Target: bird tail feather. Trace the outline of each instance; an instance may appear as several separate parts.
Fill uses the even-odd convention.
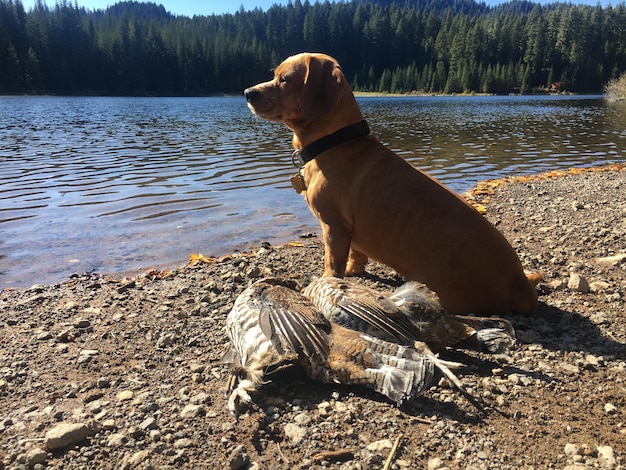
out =
[[[368,352],[374,356],[377,367],[369,367],[366,371],[373,379],[370,383],[370,387],[392,400],[399,406],[414,399],[432,384],[435,368],[435,364],[432,358],[412,348],[389,342],[364,334],[362,338],[368,342]]]

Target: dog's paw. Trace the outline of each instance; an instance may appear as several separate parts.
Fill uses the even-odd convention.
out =
[[[361,274],[365,272],[365,269],[368,262],[368,257],[362,253],[351,250],[346,266],[345,276],[352,276]]]
[[[363,267],[364,268],[355,269],[347,268],[345,274],[345,276],[349,277],[352,276],[357,276],[362,274],[365,272],[365,268]]]

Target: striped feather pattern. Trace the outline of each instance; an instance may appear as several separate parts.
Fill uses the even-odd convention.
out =
[[[365,386],[382,394],[400,405],[415,398],[430,385],[438,359],[411,346],[388,341],[340,326],[327,319],[311,301],[301,294],[281,284],[279,280],[267,279],[256,282],[238,296],[227,318],[226,331],[232,343],[232,350],[227,354],[233,369],[229,384],[230,396],[228,402],[229,409],[236,414],[241,403],[251,403],[250,394],[260,386],[269,367],[288,360],[298,360],[310,377],[321,382]]]
[[[329,320],[345,327],[370,334],[379,338],[396,341],[406,344],[412,344],[416,341],[425,342],[432,348],[441,349],[448,347],[464,347],[492,353],[504,352],[514,344],[514,330],[507,320],[457,316],[449,314],[441,307],[437,295],[425,285],[415,281],[407,282],[392,293],[386,296],[379,292],[357,283],[354,279],[346,278],[323,277],[313,280],[303,292],[320,310]]]

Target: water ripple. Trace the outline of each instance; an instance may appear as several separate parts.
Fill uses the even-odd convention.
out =
[[[276,244],[296,238],[299,233],[319,230],[302,197],[295,194],[288,181],[296,171],[291,162],[290,134],[283,124],[262,121],[250,114],[242,98],[133,98],[1,97],[0,114],[0,287],[26,286],[42,282],[56,282],[76,271],[128,272],[181,264],[192,251],[214,256],[248,248],[266,240]],[[432,98],[406,97],[398,98],[359,98],[371,127],[385,144],[421,169],[426,170],[460,193],[482,180],[522,173],[535,173],[560,167],[587,166],[626,159],[626,120],[623,108],[609,107],[597,98],[536,98],[520,97]]]

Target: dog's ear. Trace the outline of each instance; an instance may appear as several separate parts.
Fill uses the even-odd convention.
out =
[[[308,60],[307,69],[307,73],[304,81],[304,85],[301,110],[304,118],[308,120],[316,120],[329,113],[333,110],[337,103],[344,78],[339,65],[335,61],[328,59],[310,56]]]

